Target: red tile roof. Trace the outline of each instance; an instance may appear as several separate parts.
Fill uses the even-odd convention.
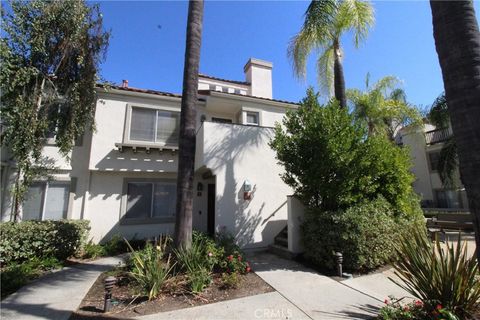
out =
[[[199,74],[199,77],[201,77],[214,80],[225,82],[228,82],[236,84],[245,85],[250,85],[250,83],[248,82],[233,80],[224,79],[207,75],[203,74]]]

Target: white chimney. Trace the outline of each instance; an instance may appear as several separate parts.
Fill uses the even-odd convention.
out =
[[[272,70],[273,64],[270,62],[257,59],[253,58],[250,58],[244,67],[245,77],[246,75],[246,81],[250,83],[250,90],[248,94],[254,96],[272,99]]]

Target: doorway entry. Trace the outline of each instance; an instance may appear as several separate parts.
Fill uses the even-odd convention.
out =
[[[214,236],[215,234],[215,207],[216,193],[215,184],[208,184],[207,199],[207,231],[209,235]]]

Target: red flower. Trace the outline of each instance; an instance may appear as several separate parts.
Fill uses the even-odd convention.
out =
[[[420,307],[424,306],[423,305],[423,302],[419,300],[415,301],[415,306]]]
[[[437,310],[439,310],[443,309],[442,305],[438,304],[436,307]]]
[[[230,255],[226,258],[230,261],[234,260],[233,259],[233,255]]]
[[[404,311],[409,311],[410,310],[408,306],[404,306]]]
[[[239,255],[238,257],[238,261],[242,261],[242,257]]]
[[[385,299],[384,302],[385,304],[389,304],[389,300],[387,299]]]
[[[248,265],[246,268],[246,271],[247,273],[251,271],[251,269]]]

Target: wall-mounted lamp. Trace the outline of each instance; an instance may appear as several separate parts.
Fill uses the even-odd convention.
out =
[[[203,184],[200,182],[198,182],[197,185],[197,196],[201,196],[202,194],[203,188]]]
[[[252,196],[252,186],[249,180],[245,180],[243,186],[244,196],[244,200],[251,200]]]

